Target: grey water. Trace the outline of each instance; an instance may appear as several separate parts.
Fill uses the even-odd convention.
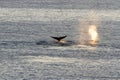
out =
[[[0,0],[0,80],[119,80],[120,78],[120,32],[119,34],[120,28],[120,10],[119,0],[80,0]],[[85,38],[81,33],[81,29],[85,29],[90,25],[96,25],[99,37],[99,41],[96,46],[82,45],[78,43],[80,37]],[[55,42],[50,36],[60,36],[63,35],[67,35],[66,41],[70,42],[70,45],[61,45]],[[86,34],[86,31],[82,34]]]

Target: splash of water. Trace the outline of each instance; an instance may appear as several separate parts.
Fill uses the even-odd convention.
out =
[[[98,44],[99,36],[97,29],[97,25],[100,23],[100,19],[96,16],[94,12],[91,12],[91,13],[87,19],[86,18],[84,19],[80,19],[79,23],[80,21],[80,23],[77,28],[79,31],[78,30],[79,34],[79,44],[82,45],[90,45],[94,46],[94,45]]]
[[[98,34],[97,30],[96,25],[90,25],[89,28],[88,33],[90,37],[90,39],[89,43],[92,44],[96,44],[96,43],[98,40]]]

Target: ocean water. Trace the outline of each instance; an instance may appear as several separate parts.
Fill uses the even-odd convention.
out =
[[[120,26],[120,11],[119,0],[103,0],[99,1],[93,0],[83,0],[85,1],[77,0],[33,0],[35,1],[29,0],[1,0],[0,3],[0,80],[119,80],[120,78],[120,32],[119,34],[120,29],[119,24]],[[98,35],[98,43],[94,46],[87,44],[81,44],[81,39],[88,40],[87,31],[90,25],[95,25],[97,29]],[[67,35],[67,39],[66,37],[65,40],[68,44],[62,45],[57,43],[49,36],[61,36],[63,35]]]

